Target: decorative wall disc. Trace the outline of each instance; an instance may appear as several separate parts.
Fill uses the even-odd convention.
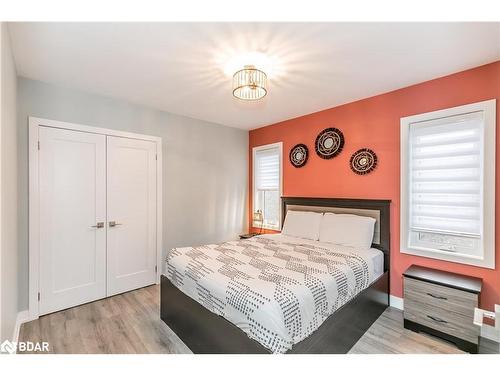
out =
[[[290,152],[289,157],[291,164],[297,168],[299,168],[305,165],[308,159],[308,149],[306,145],[304,144],[297,144],[292,148]]]
[[[341,152],[344,145],[344,138],[343,134],[339,129],[335,128],[328,128],[319,133],[316,139],[315,144],[316,153],[323,159],[328,159],[332,158],[336,156]]]
[[[377,157],[375,153],[370,149],[364,148],[357,151],[351,156],[350,161],[350,166],[353,172],[360,175],[368,174],[374,170],[377,164]]]

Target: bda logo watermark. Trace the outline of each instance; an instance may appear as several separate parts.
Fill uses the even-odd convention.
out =
[[[0,344],[0,353],[14,354],[17,352],[49,352],[49,342],[32,342],[28,341],[24,342],[13,342],[9,340],[5,340],[4,342]]]
[[[16,343],[14,343],[8,340],[6,340],[1,344],[0,345],[0,352],[5,353],[13,354],[16,352],[17,348],[17,347]]]

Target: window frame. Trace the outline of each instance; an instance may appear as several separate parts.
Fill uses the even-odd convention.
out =
[[[256,191],[255,180],[256,182],[255,174],[256,170],[255,165],[256,165],[255,161],[256,155],[258,151],[262,151],[268,149],[279,148],[279,193],[280,201],[283,194],[283,142],[277,142],[275,143],[267,144],[256,146],[252,148],[252,204],[251,219],[251,223],[250,227],[255,228],[253,218],[253,214],[255,211]],[[281,204],[280,204],[278,216],[279,220],[277,227],[274,226],[263,224],[262,228],[267,229],[279,231],[281,230],[282,221]]]
[[[402,253],[486,268],[495,269],[495,200],[496,180],[495,175],[496,153],[496,99],[484,101],[440,110],[401,118],[400,123],[400,209],[400,252]],[[409,222],[410,218],[409,185],[410,180],[409,161],[409,155],[410,149],[409,144],[410,126],[416,123],[469,113],[484,112],[484,132],[483,171],[484,178],[482,187],[483,201],[483,208],[482,227],[483,235],[481,243],[483,251],[482,258],[462,253],[453,253],[442,250],[427,248],[409,247],[410,229]]]

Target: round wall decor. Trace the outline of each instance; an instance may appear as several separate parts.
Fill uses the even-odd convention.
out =
[[[343,134],[339,129],[335,128],[328,128],[320,132],[316,139],[315,144],[316,153],[323,159],[328,159],[332,158],[336,156],[341,152],[344,145],[344,138]]]
[[[291,163],[294,167],[299,168],[305,165],[308,159],[308,149],[306,145],[304,144],[297,144],[292,148],[290,152],[289,157]]]
[[[350,159],[350,166],[352,171],[357,174],[362,175],[372,172],[375,168],[377,164],[377,157],[375,153],[370,149],[364,148],[360,149],[353,154]]]

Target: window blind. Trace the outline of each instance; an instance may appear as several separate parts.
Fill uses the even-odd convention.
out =
[[[257,151],[255,157],[256,168],[255,169],[255,188],[258,190],[278,190],[280,185],[280,171],[279,148],[275,147],[276,148],[271,148]]]
[[[410,185],[410,230],[419,231],[477,237],[481,236],[483,203],[482,189],[483,181],[483,117],[481,112],[477,112],[417,123],[410,125]]]

